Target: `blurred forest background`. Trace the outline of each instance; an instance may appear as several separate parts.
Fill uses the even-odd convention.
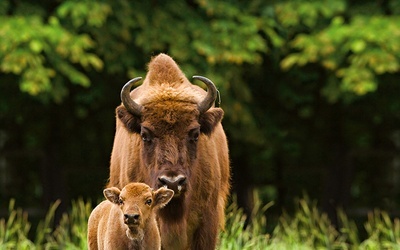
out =
[[[229,139],[233,173],[232,184],[240,205],[249,211],[252,206],[252,191],[256,189],[265,203],[272,200],[276,203],[269,211],[279,213],[285,208],[290,211],[294,198],[308,194],[335,220],[335,207],[343,207],[350,216],[362,216],[372,208],[379,207],[394,214],[400,210],[400,0],[308,0],[286,1],[240,0],[217,1],[209,0],[140,1],[118,0],[1,0],[0,5],[0,208],[6,209],[9,199],[15,198],[18,205],[37,215],[44,213],[50,203],[60,198],[65,210],[71,200],[81,197],[97,201],[107,180],[115,123],[115,107],[120,104],[119,94],[123,84],[131,78],[145,75],[146,65],[151,57],[161,52],[167,53],[174,58],[188,77],[197,74],[211,78],[220,90],[225,117],[223,123]]]

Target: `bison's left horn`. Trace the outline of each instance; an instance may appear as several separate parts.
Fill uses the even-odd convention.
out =
[[[215,102],[215,101],[217,97],[217,89],[213,82],[207,78],[202,76],[193,76],[194,79],[197,79],[203,82],[207,85],[207,94],[205,98],[198,104],[198,108],[201,114],[205,112],[211,108]]]
[[[132,99],[130,96],[130,92],[131,88],[133,85],[134,84],[142,79],[142,77],[137,77],[133,79],[132,79],[126,83],[123,87],[121,91],[121,100],[126,109],[131,113],[138,116],[141,116],[142,106],[134,101]]]

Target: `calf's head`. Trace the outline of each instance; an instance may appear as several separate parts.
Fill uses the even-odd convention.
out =
[[[163,187],[155,191],[154,191],[147,185],[143,183],[130,183],[121,190],[115,187],[108,188],[103,191],[105,198],[114,204],[118,205],[122,212],[124,223],[127,227],[126,235],[132,240],[137,239],[141,240],[144,236],[144,228],[154,210],[161,208],[167,204],[172,198],[175,193],[171,190]]]

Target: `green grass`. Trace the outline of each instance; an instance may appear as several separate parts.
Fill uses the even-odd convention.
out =
[[[308,198],[299,199],[296,203],[297,207],[294,214],[284,213],[270,235],[266,233],[267,221],[264,215],[273,204],[269,203],[264,206],[255,194],[255,205],[252,215],[252,222],[245,227],[246,217],[242,210],[238,208],[235,201],[228,207],[226,213],[226,229],[220,233],[218,250],[227,249],[231,250],[240,249],[297,249],[301,250],[316,249],[400,249],[400,222],[398,218],[393,219],[384,211],[374,210],[368,216],[362,229],[367,233],[365,239],[360,239],[359,232],[355,222],[349,219],[343,211],[338,210],[339,225],[337,229],[333,227],[327,216],[319,211],[315,203],[310,202]],[[71,210],[62,216],[60,223],[55,229],[52,228],[55,212],[60,202],[54,203],[48,210],[46,217],[42,219],[36,228],[31,228],[27,213],[15,207],[15,203],[12,199],[9,204],[9,217],[0,220],[0,250],[5,249],[87,249],[86,238],[87,220],[92,208],[92,203],[81,200],[73,201]],[[28,238],[28,234],[33,235],[33,239]]]
[[[29,249],[87,249],[86,239],[87,225],[88,218],[92,209],[90,202],[84,202],[83,200],[79,200],[72,202],[72,208],[69,213],[63,214],[59,224],[55,229],[52,227],[54,218],[55,212],[60,202],[58,201],[51,205],[45,218],[39,222],[34,231],[34,239],[32,240],[28,238],[28,234],[31,229],[31,223],[29,222],[27,213],[19,209],[15,209],[15,201],[11,200],[9,204],[9,218],[0,220],[0,249],[19,249],[17,250]]]

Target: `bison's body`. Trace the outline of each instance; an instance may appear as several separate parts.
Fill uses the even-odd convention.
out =
[[[155,188],[162,186],[167,186],[175,191],[175,196],[167,206],[158,213],[163,249],[215,249],[219,228],[224,226],[224,209],[229,190],[229,183],[230,173],[227,142],[221,123],[223,113],[222,109],[213,107],[216,96],[216,90],[207,78],[198,77],[208,85],[208,92],[190,83],[173,60],[165,54],[160,54],[149,63],[149,70],[143,84],[135,89],[127,95],[122,94],[123,105],[117,107],[117,118],[116,131],[111,159],[109,186],[122,187],[128,183],[134,181],[144,182]]]

